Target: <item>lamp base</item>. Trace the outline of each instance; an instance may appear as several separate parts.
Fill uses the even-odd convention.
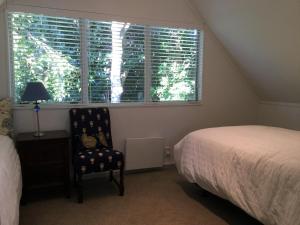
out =
[[[41,137],[45,135],[45,134],[41,132],[37,132],[32,135],[35,137]]]

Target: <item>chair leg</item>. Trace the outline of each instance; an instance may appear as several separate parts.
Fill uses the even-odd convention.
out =
[[[113,180],[113,170],[110,170],[109,181],[112,182]]]
[[[119,195],[122,196],[124,195],[124,168],[120,168],[120,177],[118,181],[113,175],[113,173],[111,173],[112,175],[111,177],[113,182],[116,184],[119,189]]]
[[[119,190],[119,195],[122,196],[124,195],[124,168],[123,166],[120,170],[120,179],[119,183],[120,181]]]
[[[73,183],[74,187],[77,187],[77,176],[75,168],[74,167],[73,174]]]
[[[80,174],[82,173],[78,174],[78,180],[77,184],[78,194],[78,203],[83,203],[83,189],[82,178],[82,174]]]

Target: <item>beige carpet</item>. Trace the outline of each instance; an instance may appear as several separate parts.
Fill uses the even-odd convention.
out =
[[[125,196],[121,197],[117,195],[117,192],[113,184],[102,179],[90,180],[85,183],[85,196],[83,204],[77,204],[74,192],[72,199],[66,199],[59,193],[54,194],[33,199],[26,205],[21,207],[20,225],[228,225],[259,225],[259,223],[231,204],[212,195],[203,196],[199,188],[192,184],[188,183],[178,176],[174,167],[157,171],[126,175],[125,180],[126,187]]]

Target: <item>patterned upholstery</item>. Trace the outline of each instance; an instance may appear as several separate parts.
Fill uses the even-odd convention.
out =
[[[3,98],[5,99],[0,99],[0,135],[6,135],[13,136],[12,117],[12,111],[11,102],[9,98]]]
[[[70,110],[70,117],[72,138],[73,154],[74,165],[76,173],[85,174],[94,172],[98,172],[110,170],[115,170],[123,168],[124,164],[123,154],[117,150],[113,150],[110,122],[110,117],[108,108],[75,108]]]

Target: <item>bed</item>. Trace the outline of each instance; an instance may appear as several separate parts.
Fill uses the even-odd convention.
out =
[[[19,205],[21,194],[21,189],[22,185],[21,178],[21,170],[19,158],[13,142],[9,135],[11,135],[11,112],[10,112],[9,100],[5,99],[0,101],[0,225],[18,225],[19,221]]]
[[[12,140],[7,136],[0,135],[0,225],[17,225],[19,220],[19,204],[21,193],[21,172],[19,159]]]
[[[174,157],[177,169],[189,182],[196,183],[204,189],[220,197],[230,201],[263,223],[270,225],[300,225],[300,131],[291,130],[280,128],[252,125],[254,126],[242,126],[224,127],[203,129],[195,131],[187,135],[178,143],[174,146]]]

